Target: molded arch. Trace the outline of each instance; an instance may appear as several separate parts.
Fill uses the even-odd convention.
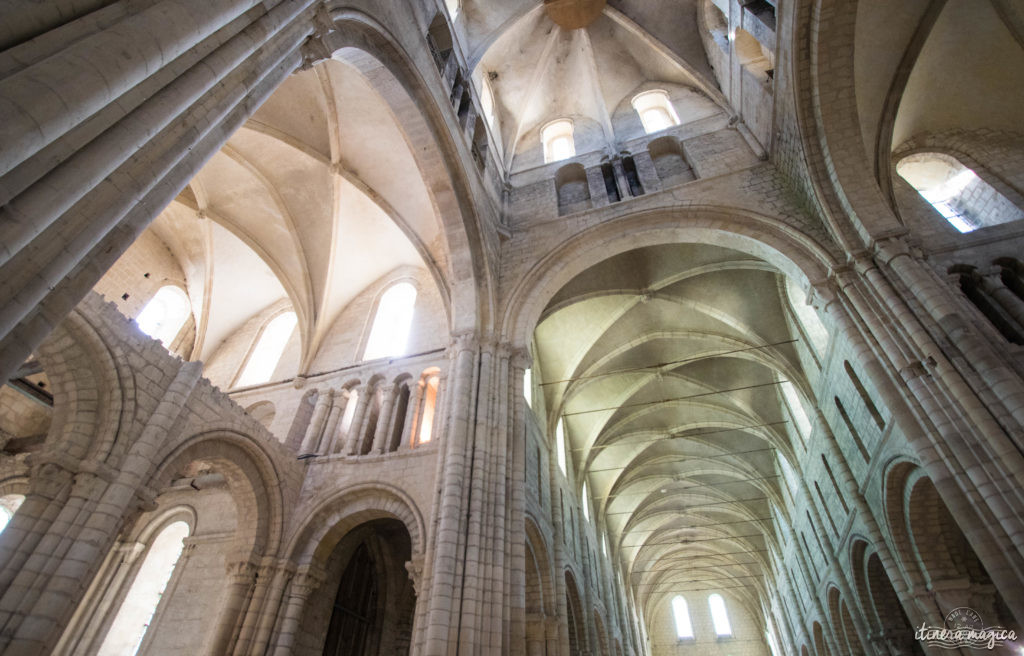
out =
[[[193,461],[200,460],[214,463],[225,477],[237,507],[240,554],[243,558],[253,554],[267,555],[276,553],[281,544],[284,520],[284,501],[282,493],[282,477],[274,458],[256,439],[228,430],[214,430],[191,436],[162,449],[154,460],[158,464],[149,479],[151,488],[160,489],[169,485],[172,476]]]
[[[428,267],[434,275],[446,307],[450,308],[449,323],[452,333],[488,325],[494,315],[494,282],[488,273],[483,235],[478,226],[467,171],[452,166],[451,162],[457,161],[454,135],[450,134],[437,102],[417,68],[399,43],[384,26],[366,14],[352,9],[331,9],[330,16],[336,29],[322,39],[328,53],[344,61],[337,53],[349,47],[368,54],[373,62],[379,63],[396,84],[392,90],[381,94],[401,124],[410,127],[403,133],[412,141],[410,150],[414,157],[435,205],[447,244],[450,271],[442,273],[438,264],[426,258]],[[358,58],[349,63],[365,74],[371,62]],[[459,253],[467,253],[470,257],[459,257]],[[488,290],[481,295],[477,288]]]
[[[582,231],[551,250],[530,268],[512,291],[507,311],[502,319],[501,334],[520,348],[528,343],[549,300],[574,277],[588,268],[617,254],[647,246],[670,243],[710,243],[739,251],[765,260],[783,273],[802,281],[818,282],[826,279],[828,269],[838,262],[813,236],[802,232],[778,219],[747,211],[714,206],[698,206],[686,208],[673,207],[644,211]]]
[[[413,554],[423,554],[426,547],[426,528],[422,515],[415,502],[406,492],[394,486],[377,483],[363,483],[349,486],[311,500],[306,507],[311,509],[298,514],[308,518],[289,540],[283,552],[300,565],[317,562],[322,564],[331,553],[339,541],[352,529],[373,519],[388,518],[398,520],[405,526],[410,536]]]

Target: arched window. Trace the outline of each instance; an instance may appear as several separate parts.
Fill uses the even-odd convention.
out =
[[[588,487],[585,480],[582,485],[581,495],[582,499],[582,509],[584,517],[589,521],[590,520],[589,497]]]
[[[255,346],[252,351],[238,380],[236,386],[241,387],[263,383],[271,379],[297,323],[297,315],[293,312],[286,312],[277,316],[268,323],[261,333]]]
[[[460,8],[460,0],[445,0],[445,4],[450,16],[451,20],[454,22],[459,12]]]
[[[708,601],[716,634],[719,637],[727,637],[732,635],[732,632],[724,600],[721,595],[714,593],[708,597]]]
[[[160,288],[145,306],[136,318],[136,322],[142,332],[159,341],[166,347],[170,345],[181,329],[190,314],[190,305],[188,297],[179,287],[172,285],[167,285]]]
[[[533,397],[532,380],[532,371],[530,368],[526,368],[524,372],[523,385],[524,395],[527,405],[532,408]]]
[[[363,356],[364,361],[385,357],[404,356],[411,326],[417,293],[416,288],[409,282],[400,282],[388,288],[381,297]]]
[[[26,498],[22,495],[16,494],[10,494],[0,497],[0,534],[5,529],[17,510]]]
[[[178,520],[164,528],[152,542],[148,552],[98,652],[98,656],[133,656],[141,644],[166,587],[169,582],[190,530],[188,524]]]
[[[806,295],[793,278],[786,277],[786,290],[790,306],[800,328],[806,337],[814,352],[819,358],[823,356],[827,347],[829,336],[828,332],[814,308],[808,304]]]
[[[781,390],[787,406],[798,430],[800,437],[805,441],[809,438],[812,427],[810,420],[804,408],[798,392],[791,382],[783,380],[780,384]]]
[[[676,629],[677,638],[681,640],[694,638],[694,634],[686,600],[681,595],[677,595],[672,600],[671,604],[674,621]]]
[[[952,225],[963,234],[979,228],[1005,223],[1024,218],[1024,212],[1003,195],[955,158],[941,153],[928,152],[911,155],[900,160],[896,167],[897,173],[916,189],[921,196]]]
[[[575,155],[574,133],[572,120],[560,119],[547,124],[541,131],[541,138],[544,150],[544,162],[548,163],[569,158]]]
[[[680,124],[679,118],[665,90],[651,90],[636,95],[632,100],[632,105],[637,112],[646,133],[650,134]]]
[[[564,428],[564,420],[560,417],[556,425],[555,438],[556,436],[556,456],[559,467],[564,474],[567,474]]]

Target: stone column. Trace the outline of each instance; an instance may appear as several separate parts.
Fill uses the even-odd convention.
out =
[[[343,453],[345,438],[344,430],[341,424],[347,411],[349,400],[351,396],[351,390],[347,389],[336,390],[333,396],[333,404],[339,408],[339,420],[331,434],[325,435],[324,440],[326,444],[325,455],[331,455],[337,453]]]
[[[331,400],[331,394],[329,389],[319,389],[317,399],[310,422],[300,448],[300,454],[314,453],[318,450],[325,423]]]
[[[422,411],[420,407],[424,402],[425,398],[426,380],[421,377],[413,390],[407,410],[401,439],[398,450],[403,451],[409,449],[412,444],[414,425],[418,418],[422,416]],[[435,414],[438,409],[437,399],[435,397]],[[414,427],[418,430],[418,426]]]
[[[301,61],[300,45],[313,30],[314,1],[281,2],[254,12],[253,0],[238,0],[204,5],[198,0],[166,0],[82,39],[59,39],[68,26],[60,25],[32,41],[51,47],[47,57],[31,61],[2,81],[2,94],[20,108],[3,129],[19,133],[0,160],[5,220],[0,222],[0,303],[6,310],[0,318],[0,373],[6,378],[88,292],[152,220],[230,136]],[[54,85],[71,71],[82,83],[75,85]],[[73,243],[51,237],[56,233],[77,235]],[[50,151],[71,153],[62,159],[43,155]]]
[[[207,656],[223,656],[230,653],[230,645],[235,635],[240,615],[249,601],[256,579],[257,567],[248,561],[238,561],[227,565],[227,583],[219,603],[216,619],[213,624],[214,630],[203,649],[203,654]]]
[[[392,384],[382,385],[379,389],[382,395],[382,402],[374,434],[370,454],[378,454],[382,453],[386,450],[388,431],[391,425],[391,420],[392,410],[395,403],[398,386]]]
[[[1001,277],[1002,269],[996,266],[995,270],[991,271],[986,274],[979,276],[982,289],[988,296],[995,300],[1005,313],[1015,321],[1019,330],[1024,331],[1024,302],[1011,290],[1004,285]]]
[[[337,390],[331,390],[329,393],[331,399],[323,434],[320,440],[320,445],[318,451],[327,455],[331,455],[331,446],[335,441],[344,405],[342,398],[341,392]]]
[[[455,337],[449,351],[452,387],[450,407],[451,411],[445,423],[446,428],[442,454],[439,458],[439,467],[443,467],[439,476],[440,493],[436,512],[436,526],[433,543],[430,585],[429,606],[425,631],[424,656],[447,656],[449,643],[457,637],[462,594],[459,573],[464,554],[464,535],[467,511],[466,492],[470,477],[470,448],[472,437],[474,399],[478,389],[479,345],[473,333],[466,333]]]
[[[292,652],[304,609],[309,598],[323,583],[325,579],[325,572],[318,565],[308,565],[300,567],[292,579],[284,602],[283,613],[277,638],[276,647],[273,652],[274,656],[290,656]]]
[[[353,455],[359,452],[363,436],[361,429],[371,395],[369,390],[373,389],[368,385],[364,384],[356,387],[357,397],[357,402],[352,419],[345,438],[345,447],[343,452],[348,455]]]

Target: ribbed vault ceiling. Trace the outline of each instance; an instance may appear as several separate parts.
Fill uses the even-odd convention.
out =
[[[464,36],[471,67],[479,78],[486,76],[494,93],[497,121],[508,164],[520,148],[520,142],[551,120],[567,116],[596,125],[610,148],[622,137],[613,130],[614,113],[647,83],[670,84],[688,87],[724,106],[700,39],[696,0],[668,3],[646,3],[608,2],[596,19],[582,29],[565,29],[554,22],[542,2],[535,0],[462,0],[458,28]]]
[[[332,59],[290,76],[195,177],[183,193],[159,216],[152,229],[175,255],[186,277],[198,325],[195,358],[208,359],[229,336],[251,317],[285,298],[297,312],[305,366],[311,362],[320,344],[345,306],[376,280],[403,266],[428,267],[440,281],[446,270],[447,257],[436,209],[405,135],[385,99],[355,67]]]
[[[576,484],[587,481],[598,528],[607,531],[614,558],[624,566],[643,606],[684,590],[730,590],[759,615],[755,594],[766,569],[767,549],[775,540],[769,517],[773,504],[781,508],[778,453],[790,454],[793,427],[780,399],[779,381],[788,380],[803,388],[793,340],[783,307],[782,276],[763,261],[729,249],[703,245],[667,245],[631,251],[609,259],[581,273],[552,298],[535,332],[535,349],[550,431],[562,415]]]

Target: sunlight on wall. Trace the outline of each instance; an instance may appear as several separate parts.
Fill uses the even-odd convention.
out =
[[[369,360],[385,357],[395,357],[405,355],[408,338],[412,322],[417,292],[413,284],[402,282],[392,286],[381,296],[377,311],[364,354],[362,359]]]
[[[184,545],[183,541],[189,534],[189,525],[180,521],[169,525],[156,536],[115,618],[99,651],[97,656],[132,656],[138,651],[165,589],[169,582]]]
[[[278,364],[290,337],[296,326],[297,318],[295,312],[286,312],[275,317],[263,330],[249,358],[236,386],[241,387],[263,383],[270,380]]]

